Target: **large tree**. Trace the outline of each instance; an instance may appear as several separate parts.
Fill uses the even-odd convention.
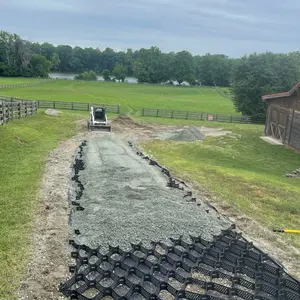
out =
[[[115,78],[120,81],[124,82],[124,81],[126,77],[125,69],[123,65],[120,64],[115,66],[112,73]]]
[[[299,62],[297,63],[297,59],[291,55],[268,53],[256,54],[252,54],[241,59],[235,68],[233,76],[233,83],[232,90],[234,97],[234,102],[236,109],[246,115],[252,116],[255,119],[261,119],[265,118],[266,108],[265,103],[261,100],[261,96],[264,94],[274,93],[286,91],[290,89],[292,85],[299,81],[300,76],[299,67]]]
[[[51,62],[46,59],[45,57],[38,54],[33,54],[30,60],[30,72],[32,77],[43,77],[47,78],[50,71],[51,66]]]
[[[193,57],[189,52],[185,51],[177,52],[173,59],[173,79],[178,80],[176,81],[180,84],[185,81],[189,83],[193,83],[195,80],[195,75],[196,71],[194,58]]]

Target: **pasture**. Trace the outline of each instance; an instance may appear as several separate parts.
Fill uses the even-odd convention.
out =
[[[17,77],[13,78],[9,77],[0,77],[0,86],[6,84],[14,85],[17,84],[21,84],[32,83],[41,81],[41,79],[37,78],[31,78]]]
[[[201,88],[197,87],[193,88],[143,84],[110,83],[104,82],[84,82],[68,80],[58,80],[53,82],[32,87],[0,89],[1,95],[38,100],[55,100],[75,102],[85,102],[97,104],[120,104],[122,113],[127,113],[138,116],[143,108],[153,108],[202,112],[225,114],[237,114],[232,101],[222,96],[212,88]]]

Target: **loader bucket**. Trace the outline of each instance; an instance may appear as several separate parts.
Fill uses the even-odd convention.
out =
[[[109,125],[92,125],[91,122],[88,122],[88,130],[91,131],[96,131],[111,132],[111,126]]]

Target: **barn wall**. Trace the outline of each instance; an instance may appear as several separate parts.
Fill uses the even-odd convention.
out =
[[[297,93],[294,93],[292,96],[288,97],[276,98],[268,100],[269,105],[278,106],[280,107],[290,109],[288,108],[296,109],[298,108],[296,107],[300,105],[298,100]]]
[[[300,111],[294,111],[293,122],[292,120],[290,135],[289,141],[289,145],[294,148],[300,150]]]
[[[287,144],[289,140],[290,131],[290,129],[292,122],[293,111],[294,110],[281,107],[277,104],[269,103],[268,105],[267,112],[265,128],[265,135],[270,136],[272,136],[271,123],[272,121],[277,123],[285,127],[285,131],[283,138],[286,138],[282,141]]]

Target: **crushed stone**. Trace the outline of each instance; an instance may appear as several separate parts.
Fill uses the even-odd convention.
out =
[[[196,236],[202,235],[205,239],[211,239],[213,234],[220,234],[222,229],[229,228],[231,224],[226,218],[220,217],[214,210],[207,214],[205,202],[199,206],[195,203],[187,203],[183,197],[186,192],[176,189],[167,188],[167,178],[158,167],[150,166],[148,162],[137,155],[129,145],[113,133],[110,133],[91,139],[84,148],[82,158],[86,168],[79,172],[79,178],[85,189],[79,203],[85,210],[77,211],[72,208],[70,223],[71,233],[77,243],[85,244],[91,247],[103,246],[104,250],[110,245],[114,246],[118,245],[125,249],[130,249],[130,243],[142,243],[148,246],[151,241],[162,241],[167,242],[169,238],[177,238],[182,235],[184,239],[189,240],[189,235]],[[75,201],[77,187],[73,186],[70,191],[71,201]],[[80,230],[80,235],[74,235],[76,229]]]
[[[194,126],[189,126],[191,127],[186,128],[170,137],[169,140],[180,141],[193,141],[202,140],[205,138],[205,134],[201,132],[201,131],[198,127]]]

